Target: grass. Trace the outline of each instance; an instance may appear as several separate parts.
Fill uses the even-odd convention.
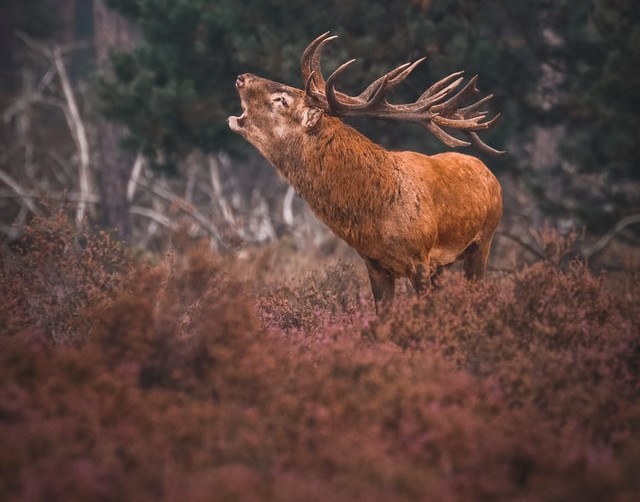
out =
[[[61,215],[34,221],[21,243],[3,246],[0,297],[0,499],[10,500],[634,500],[640,490],[640,279],[630,270],[624,283],[596,275],[583,265],[552,256],[511,273],[493,274],[481,284],[468,284],[456,273],[444,274],[441,287],[420,301],[403,293],[392,309],[375,318],[366,282],[358,268],[345,262],[293,279],[252,280],[244,262],[211,254],[205,246],[185,246],[151,264],[130,258],[104,234],[76,233]]]

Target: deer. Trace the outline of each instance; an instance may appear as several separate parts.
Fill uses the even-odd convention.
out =
[[[239,75],[235,82],[243,114],[227,118],[230,129],[251,143],[308,204],[317,217],[358,253],[365,263],[377,313],[393,302],[396,279],[408,278],[417,294],[424,295],[443,269],[462,260],[465,277],[474,282],[485,275],[491,243],[503,211],[501,186],[487,166],[477,157],[452,151],[431,155],[416,152],[386,150],[343,121],[347,117],[368,117],[419,123],[449,148],[474,146],[484,152],[496,155],[504,153],[485,144],[477,133],[494,126],[500,114],[488,119],[488,112],[479,109],[494,96],[488,95],[469,104],[470,98],[477,94],[477,74],[461,87],[465,79],[462,71],[450,74],[427,88],[414,103],[393,103],[388,101],[389,94],[426,58],[403,64],[376,79],[355,97],[336,89],[336,81],[356,59],[344,62],[325,80],[321,66],[321,55],[326,44],[338,37],[327,32],[312,41],[301,54],[302,90],[248,73]],[[467,135],[468,141],[454,135],[453,130]]]

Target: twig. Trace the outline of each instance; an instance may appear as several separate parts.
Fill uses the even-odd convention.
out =
[[[0,180],[10,187],[14,191],[17,196],[28,209],[33,213],[37,215],[40,213],[37,207],[34,203],[31,196],[29,198],[28,192],[15,180],[7,173],[4,170],[0,169]]]
[[[231,225],[235,227],[235,220],[231,209],[224,196],[220,179],[219,170],[219,159],[213,155],[208,156],[209,171],[211,183],[216,200],[221,210],[224,220]]]
[[[135,205],[130,207],[130,213],[139,215],[143,216],[166,227],[173,228],[174,226],[169,218],[161,213],[152,209]]]
[[[536,249],[535,248],[518,237],[510,233],[502,231],[498,231],[500,232],[496,232],[496,235],[507,238],[520,245],[535,256],[541,259],[545,258],[544,254]]]
[[[50,49],[44,44],[37,41],[33,39],[25,33],[21,31],[16,31],[14,35],[26,44],[29,48],[38,53],[42,55],[47,60],[51,61],[52,55]]]
[[[295,193],[295,189],[291,186],[289,186],[283,201],[283,219],[285,223],[289,226],[293,226],[294,222],[293,212],[292,207]]]
[[[140,178],[137,183],[141,186],[157,196],[167,201],[193,219],[198,225],[209,233],[215,240],[217,245],[226,246],[216,226],[211,223],[208,219],[193,206],[188,204],[184,200],[155,183],[150,183]]]
[[[139,152],[136,157],[127,186],[127,201],[130,202],[132,201],[135,194],[136,185],[141,174],[144,163],[144,159],[143,155]]]
[[[99,204],[100,200],[99,195],[90,193],[88,194],[82,194],[75,192],[63,192],[65,193],[48,192],[44,193],[32,190],[28,190],[22,189],[22,193],[19,193],[0,191],[0,199],[13,199],[18,198],[28,200],[49,201],[49,200],[81,203],[88,204]]]
[[[594,244],[585,248],[581,252],[581,253],[587,262],[592,257],[606,248],[617,234],[627,227],[634,224],[640,223],[640,212],[623,218],[617,222],[613,229],[605,234]]]
[[[51,48],[44,44],[33,39],[21,31],[15,35],[26,44],[29,48],[43,56],[54,68],[59,78],[65,99],[64,102],[44,97],[39,93],[31,95],[15,104],[3,114],[6,122],[10,117],[29,103],[38,103],[45,104],[59,108],[63,111],[73,140],[76,146],[79,155],[78,176],[80,194],[86,194],[90,192],[90,179],[89,175],[90,161],[89,143],[86,131],[63,59],[63,51],[60,46],[56,45]],[[83,196],[76,210],[76,220],[79,224],[85,216],[86,206]],[[50,80],[50,69],[45,76],[43,82]],[[40,91],[47,85],[41,82]],[[76,47],[70,47],[65,50],[72,50]]]

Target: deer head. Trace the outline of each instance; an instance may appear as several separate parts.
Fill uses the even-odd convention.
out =
[[[240,134],[269,158],[266,150],[311,132],[319,125],[325,113],[336,117],[367,116],[402,121],[416,122],[424,126],[441,141],[451,147],[469,146],[472,142],[483,151],[493,154],[504,153],[485,144],[476,133],[492,127],[499,118],[499,114],[486,121],[488,113],[478,109],[494,96],[488,95],[472,103],[468,103],[470,97],[479,92],[476,87],[477,75],[470,79],[468,83],[456,92],[464,80],[461,72],[453,73],[433,84],[414,103],[394,104],[387,102],[390,92],[408,77],[411,72],[426,58],[402,65],[375,80],[359,96],[350,96],[335,89],[336,80],[355,60],[348,61],[340,66],[325,80],[320,63],[323,48],[330,41],[336,38],[327,32],[310,43],[301,57],[301,74],[305,87],[304,91],[250,74],[239,75],[235,84],[240,96],[243,112],[241,116],[228,118],[230,129]],[[444,129],[458,130],[467,134],[471,141],[466,141],[454,136]]]
[[[316,128],[321,120],[324,112],[320,107],[316,106],[302,90],[291,87],[250,74],[244,74],[237,77],[235,84],[240,96],[243,113],[239,116],[230,116],[228,122],[231,130],[241,135],[263,153],[266,157],[270,159],[269,151],[280,147],[285,142],[295,141],[296,137],[308,134]]]

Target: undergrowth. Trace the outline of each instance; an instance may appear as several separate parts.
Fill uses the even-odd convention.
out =
[[[0,500],[633,500],[640,489],[640,297],[638,276],[634,288],[620,288],[580,264],[551,259],[471,285],[456,273],[444,274],[440,287],[421,299],[401,295],[394,307],[374,317],[366,283],[352,266],[344,263],[313,274],[274,285],[236,279],[237,261],[213,255],[204,245],[180,249],[154,264],[132,261],[104,235],[79,237],[61,216],[35,221],[20,244],[3,247],[0,296]]]

